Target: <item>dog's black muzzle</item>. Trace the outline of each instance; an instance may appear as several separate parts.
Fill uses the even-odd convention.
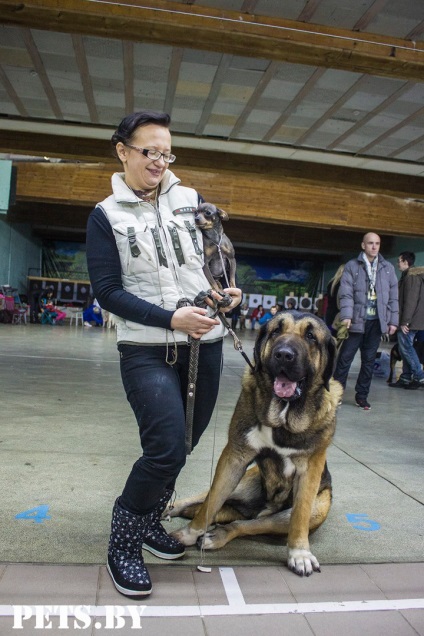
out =
[[[276,397],[285,401],[290,402],[297,400],[302,396],[308,371],[305,353],[293,344],[287,341],[282,341],[275,344],[272,350],[268,366],[269,371],[273,379],[273,389]]]

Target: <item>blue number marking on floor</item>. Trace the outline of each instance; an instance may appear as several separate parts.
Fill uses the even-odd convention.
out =
[[[49,505],[40,505],[17,514],[15,517],[17,519],[28,519],[33,521],[36,523],[43,523],[47,519],[51,519],[51,516],[47,514],[49,509]]]
[[[376,521],[370,519],[367,514],[363,513],[359,513],[357,514],[346,514],[346,517],[349,523],[351,523],[352,527],[358,530],[367,531],[376,531],[380,529],[381,525]]]

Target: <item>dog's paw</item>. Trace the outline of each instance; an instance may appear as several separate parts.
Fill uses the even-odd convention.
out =
[[[208,531],[204,536],[199,539],[202,548],[206,550],[218,549],[224,546],[228,541],[228,534],[226,528],[223,526],[218,525],[213,529]]]
[[[203,530],[198,531],[198,530],[191,529],[189,525],[188,525],[178,530],[173,531],[170,535],[186,546],[191,546],[196,544],[198,538],[203,534]]]
[[[301,576],[310,576],[315,571],[320,572],[320,566],[318,561],[314,555],[309,550],[294,548],[289,548],[288,553],[288,566],[291,571]]]

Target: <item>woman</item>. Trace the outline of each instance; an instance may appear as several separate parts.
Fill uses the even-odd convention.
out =
[[[190,304],[199,292],[210,289],[203,271],[202,234],[195,226],[193,212],[203,200],[195,190],[180,185],[180,181],[168,168],[176,157],[171,153],[170,115],[149,111],[140,111],[124,118],[111,140],[124,171],[112,176],[113,194],[100,203],[90,215],[87,230],[87,260],[94,293],[101,307],[116,316],[118,349],[120,354],[121,374],[127,397],[137,419],[143,454],[134,464],[121,495],[114,505],[107,566],[117,591],[133,597],[151,594],[152,584],[141,551],[141,547],[164,559],[175,559],[184,555],[184,546],[168,535],[160,523],[160,517],[172,494],[177,476],[185,463],[185,411],[191,339],[200,340],[193,423],[193,447],[197,444],[210,419],[218,393],[224,331],[221,321],[208,315],[208,309]],[[231,310],[241,302],[241,290],[234,288],[224,290],[231,296],[231,303],[225,311]]]
[[[258,307],[253,310],[251,317],[251,329],[254,330],[256,322],[260,320],[265,314],[265,310],[264,310],[262,305],[258,305]]]

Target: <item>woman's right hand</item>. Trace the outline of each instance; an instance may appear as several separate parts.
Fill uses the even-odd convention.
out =
[[[221,322],[215,318],[211,318],[207,316],[207,310],[203,308],[192,306],[180,307],[175,311],[171,320],[171,325],[172,329],[182,331],[186,333],[195,339],[200,339],[205,334],[212,330],[217,325]]]

